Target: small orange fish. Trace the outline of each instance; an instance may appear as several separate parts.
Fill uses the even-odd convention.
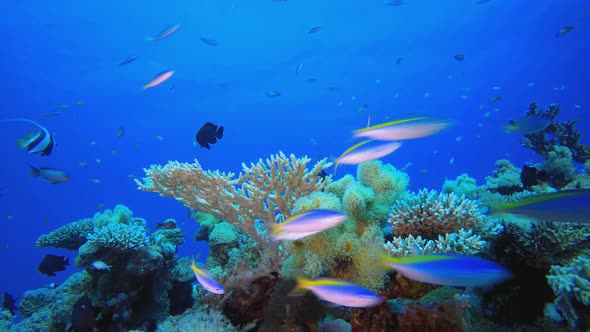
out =
[[[158,74],[148,83],[142,88],[146,89],[151,88],[156,86],[162,83],[167,80],[173,75],[175,71],[169,70],[171,71],[165,71]]]

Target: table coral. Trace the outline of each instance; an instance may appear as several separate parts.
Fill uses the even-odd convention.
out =
[[[83,219],[79,221],[67,224],[47,234],[44,234],[39,237],[36,242],[36,246],[40,248],[45,247],[61,248],[69,250],[76,250],[87,241],[87,235],[93,232],[94,226],[92,219]]]

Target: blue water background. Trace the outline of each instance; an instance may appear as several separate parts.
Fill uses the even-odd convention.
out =
[[[520,135],[503,133],[502,124],[525,113],[532,100],[545,107],[554,102],[562,105],[561,119],[579,119],[584,143],[589,143],[588,55],[590,51],[590,1],[516,1],[494,0],[475,6],[472,1],[408,1],[402,6],[384,6],[382,1],[343,1],[291,0],[281,3],[270,1],[3,1],[0,5],[2,44],[0,51],[0,118],[26,117],[39,121],[55,134],[58,145],[50,157],[27,154],[16,146],[16,139],[37,128],[25,123],[1,123],[0,231],[0,291],[9,291],[19,298],[25,290],[61,282],[79,268],[71,267],[51,278],[37,272],[37,265],[46,253],[65,254],[73,261],[76,252],[34,247],[37,236],[122,202],[134,211],[135,216],[146,218],[150,229],[167,218],[175,218],[186,235],[186,243],[179,248],[181,257],[207,251],[191,239],[198,226],[187,218],[186,209],[176,201],[140,191],[128,175],[141,176],[143,167],[172,160],[187,161],[197,158],[205,168],[239,172],[242,162],[254,162],[279,151],[316,158],[337,156],[354,142],[350,131],[365,126],[369,113],[373,124],[414,114],[430,114],[455,120],[454,127],[434,137],[405,142],[401,149],[382,160],[401,168],[409,164],[410,190],[425,188],[440,189],[444,180],[466,172],[480,183],[493,171],[496,159],[509,158],[515,165],[542,160],[531,151],[520,147]],[[206,120],[225,127],[224,138],[209,150],[193,147],[194,134]],[[72,183],[55,185],[29,176],[27,165],[61,168],[72,174]],[[156,73],[171,69],[177,72],[168,82],[147,91],[141,89]],[[156,43],[145,38],[159,33],[166,25],[182,23],[179,32]],[[39,114],[58,110],[61,103],[72,107],[56,117],[44,117]],[[560,39],[555,33],[568,24],[576,28]],[[341,166],[337,177],[356,171],[354,166]],[[216,47],[200,42],[200,36],[220,41]],[[138,60],[122,67],[117,64],[130,55]],[[282,96],[269,99],[266,91],[279,90]],[[495,95],[504,98],[495,104],[487,101]],[[453,57],[459,52],[466,56],[462,63]],[[318,33],[307,34],[313,26],[322,26]],[[123,137],[116,137],[119,126],[125,129]],[[295,75],[297,64],[304,64],[299,75]],[[365,103],[369,110],[356,112]]]

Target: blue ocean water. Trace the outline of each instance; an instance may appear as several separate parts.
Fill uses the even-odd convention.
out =
[[[0,24],[3,34],[0,56],[0,118],[30,118],[46,126],[54,135],[58,145],[50,157],[28,154],[17,147],[16,139],[37,128],[25,123],[0,123],[2,162],[0,176],[0,263],[0,289],[21,297],[23,291],[62,281],[78,269],[72,266],[54,278],[37,273],[37,265],[47,253],[64,254],[74,261],[75,252],[35,248],[35,238],[64,224],[87,217],[122,202],[152,227],[168,218],[175,218],[187,236],[178,255],[185,256],[207,251],[191,237],[198,227],[179,203],[137,190],[129,175],[141,177],[143,168],[170,160],[191,161],[197,158],[205,168],[239,172],[242,162],[250,163],[280,151],[318,158],[337,156],[352,144],[351,130],[366,126],[368,115],[374,124],[414,114],[430,114],[454,120],[454,126],[434,137],[406,142],[400,150],[382,160],[410,173],[410,190],[425,188],[440,189],[444,180],[466,172],[481,184],[499,159],[508,158],[516,166],[541,160],[535,153],[520,146],[520,134],[506,134],[501,125],[524,114],[533,100],[543,107],[556,102],[563,108],[559,119],[579,120],[578,129],[586,136],[590,132],[588,87],[590,42],[590,1],[519,1],[493,0],[477,5],[472,1],[406,1],[400,6],[385,6],[382,1],[314,1],[310,0],[268,1],[45,1],[32,0],[0,2]],[[192,146],[196,131],[207,121],[224,126],[224,137],[209,150]],[[55,185],[29,175],[28,165],[66,169],[73,181]],[[159,86],[143,91],[142,86],[163,70],[175,70],[174,76]],[[146,40],[170,24],[182,24],[174,35],[159,41]],[[555,33],[567,25],[576,26],[569,34],[557,39]],[[354,166],[340,166],[337,177],[356,171]],[[130,55],[138,58],[124,67],[118,64]],[[199,37],[217,40],[217,47],[203,43]],[[270,98],[266,92],[280,90],[281,96]],[[61,110],[61,115],[46,117],[41,114]],[[496,95],[503,98],[494,104],[487,101]],[[455,60],[455,54],[465,54],[464,61]],[[126,132],[119,138],[116,133],[121,126]],[[315,26],[321,27],[317,33],[307,34]],[[301,72],[296,76],[297,65],[302,64]],[[356,112],[365,103],[368,109]]]

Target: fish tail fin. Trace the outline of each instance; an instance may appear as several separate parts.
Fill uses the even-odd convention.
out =
[[[224,128],[225,127],[221,126],[217,129],[216,134],[217,138],[220,139],[223,137]]]
[[[18,146],[20,149],[24,149],[26,146],[26,140],[22,138],[18,138],[17,141]]]
[[[336,172],[339,165],[339,158],[337,158],[333,155],[332,154],[329,156],[329,160],[331,160],[333,162],[334,166],[333,176],[335,177],[336,176]]]
[[[270,238],[271,238],[273,242],[279,241],[280,240],[276,238],[279,236],[284,232],[280,226],[282,224],[277,223],[271,224],[270,225]]]
[[[312,283],[312,280],[311,280],[307,278],[302,275],[298,275],[295,277],[296,281],[296,285],[294,289],[289,293],[289,296],[302,296],[305,294]]]
[[[30,173],[32,177],[36,177],[40,176],[40,169],[37,168],[29,164],[26,165],[30,168]]]

